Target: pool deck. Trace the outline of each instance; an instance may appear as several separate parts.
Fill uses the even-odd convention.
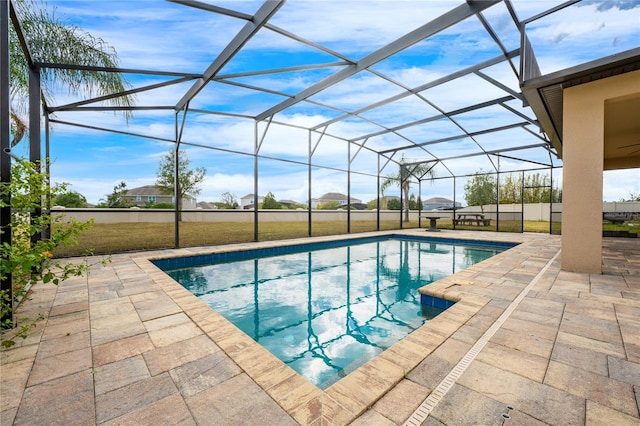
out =
[[[45,315],[28,338],[0,354],[0,425],[114,425],[118,424],[251,425],[343,425],[503,425],[640,425],[640,239],[604,238],[603,276],[560,271],[560,237],[551,235],[458,231],[443,231],[426,236],[516,242],[521,245],[428,286],[428,293],[457,301],[454,306],[324,391],[305,380],[154,266],[148,259],[283,244],[274,242],[117,254],[107,266],[94,265],[88,278],[72,278],[58,286],[35,285],[19,309],[18,318]],[[416,229],[391,232],[425,236],[424,230]],[[351,234],[351,239],[369,234]]]

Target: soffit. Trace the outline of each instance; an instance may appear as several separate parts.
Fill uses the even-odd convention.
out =
[[[640,69],[640,48],[634,49],[544,76],[525,81],[522,86],[524,95],[538,118],[544,130],[550,138],[558,153],[562,156],[563,102],[563,89],[635,71]],[[625,142],[612,142],[610,147],[606,149],[605,156],[612,158],[620,157],[622,150],[618,149],[622,144],[627,143],[640,124],[637,110],[625,109],[635,105],[635,97],[621,101],[612,101],[607,107],[607,133],[612,140]]]

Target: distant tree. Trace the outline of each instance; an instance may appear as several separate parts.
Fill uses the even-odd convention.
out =
[[[330,202],[323,203],[317,206],[318,211],[319,210],[336,210],[342,207],[343,205],[338,201],[328,201]]]
[[[415,194],[411,194],[409,198],[409,208],[412,210],[418,210],[422,208],[422,202],[420,197],[416,198]]]
[[[629,199],[623,198],[619,201],[624,202],[635,202],[640,201],[640,193],[633,193],[633,192],[629,194]]]
[[[101,199],[97,207],[112,208],[124,208],[129,207],[132,205],[126,197],[128,191],[126,185],[127,184],[123,181],[114,186],[113,192],[107,196],[106,200]]]
[[[237,197],[233,194],[229,192],[224,192],[221,196],[221,202],[219,206],[220,208],[227,209],[237,209],[239,206],[237,199]]]
[[[500,204],[535,203],[561,202],[561,190],[557,188],[551,188],[549,175],[538,173],[528,173],[523,179],[522,174],[518,174],[516,178],[511,174],[506,175],[500,182]]]
[[[385,197],[381,197],[379,200],[379,207],[381,210],[388,209],[388,200],[391,198]],[[373,210],[378,209],[378,199],[373,199],[367,202],[367,209],[369,210]]]
[[[500,204],[514,204],[521,203],[522,191],[522,177],[520,173],[515,179],[513,174],[507,174],[504,178],[500,185]]]
[[[401,210],[402,207],[399,199],[393,198],[387,200],[387,209],[392,210]]]
[[[480,170],[468,179],[464,187],[465,194],[464,194],[466,202],[470,206],[480,206],[482,212],[484,213],[484,205],[496,203],[496,180],[494,175],[485,173],[481,170]]]
[[[278,202],[277,201],[273,193],[272,192],[268,192],[263,201],[262,206],[263,209],[283,209],[283,206]]]
[[[62,206],[70,208],[86,208],[88,205],[86,198],[81,194],[75,191],[66,191],[56,196],[52,201],[52,205],[57,206]]]
[[[414,177],[421,180],[426,178],[431,179],[435,178],[435,174],[429,163],[413,164],[405,164],[408,162],[403,155],[399,163],[399,169],[396,175],[386,177],[382,183],[380,188],[382,195],[391,186],[399,186],[403,193],[403,198],[405,205],[405,221],[409,221],[409,209],[410,211],[409,195],[411,182],[411,178]],[[388,204],[387,208],[392,209]]]
[[[547,175],[543,175],[539,173],[535,173],[533,174],[528,174],[524,181],[524,190],[523,197],[525,203],[532,203],[549,202],[549,179]]]
[[[288,207],[289,210],[306,209],[309,207],[305,204],[299,203],[295,202],[297,203],[291,203]]]
[[[178,175],[179,192],[177,201],[179,210],[182,210],[182,199],[187,195],[195,197],[201,193],[200,186],[204,180],[206,175],[206,168],[202,167],[198,167],[194,169],[190,169],[190,161],[187,156],[186,151],[179,150]],[[175,156],[175,151],[171,150],[164,156],[159,165],[155,184],[163,194],[174,194]]]

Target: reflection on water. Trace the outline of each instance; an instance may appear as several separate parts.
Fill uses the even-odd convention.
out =
[[[270,257],[172,270],[167,273],[258,342],[313,383],[324,388],[375,356],[439,313],[439,308],[421,308],[418,288],[493,256],[504,249],[401,240],[385,240],[377,242]]]

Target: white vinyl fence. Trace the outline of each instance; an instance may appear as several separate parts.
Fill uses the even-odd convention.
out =
[[[62,207],[54,207],[52,214],[63,214],[66,220],[73,218],[82,222],[94,217],[95,223],[174,222],[174,210],[129,208],[123,209],[66,209]],[[535,204],[507,204],[484,206],[484,213],[486,218],[496,220],[498,211],[501,220],[521,220],[521,211],[524,211],[524,221],[549,221],[550,213],[553,212],[553,222],[561,222],[562,203],[555,203],[550,210],[549,204],[543,203]],[[186,210],[182,212],[182,221],[189,222],[253,222],[255,218],[254,210],[199,210]],[[310,216],[307,210],[259,210],[259,221],[269,222],[278,221],[295,221],[306,222]],[[635,213],[640,215],[640,202],[605,202],[603,209],[603,213]],[[347,221],[347,210],[312,210],[312,221]],[[420,211],[410,211],[410,221],[417,221],[419,216],[436,216],[444,218],[453,218],[453,211]],[[351,220],[376,220],[377,210],[351,210]],[[400,212],[396,210],[381,210],[380,215],[380,220],[400,220]],[[482,209],[478,205],[456,209],[456,213],[481,213]]]

